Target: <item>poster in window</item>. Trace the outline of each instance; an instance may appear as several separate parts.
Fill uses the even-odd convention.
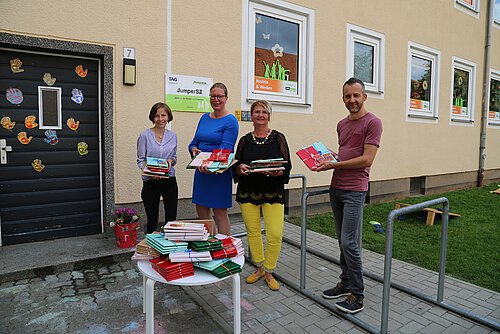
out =
[[[374,46],[355,41],[354,44],[354,77],[355,77],[361,80],[365,83],[373,84],[374,52]]]
[[[468,107],[469,95],[469,72],[459,69],[454,69],[454,77],[453,96],[452,105],[453,103],[452,112],[453,114],[459,116],[468,116],[469,114]]]
[[[259,93],[267,93],[294,96],[298,96],[298,79],[303,80],[298,75],[298,65],[299,61],[298,57],[299,45],[299,24],[265,15],[256,13],[255,20],[255,45],[254,84],[254,92]]]
[[[410,108],[414,110],[426,112],[430,112],[430,108],[431,100],[430,102],[431,91],[432,61],[415,56],[412,56],[411,63],[410,104]]]
[[[499,120],[500,122],[500,81],[492,78],[490,84],[489,108],[489,114],[488,118],[491,120]]]

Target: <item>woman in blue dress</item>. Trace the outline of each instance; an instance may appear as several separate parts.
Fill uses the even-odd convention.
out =
[[[238,122],[234,115],[230,114],[226,107],[226,103],[228,98],[226,86],[222,83],[215,83],[210,90],[210,102],[213,109],[213,112],[202,115],[198,124],[195,135],[188,148],[192,158],[201,152],[210,152],[216,149],[229,149],[233,152],[239,129]],[[212,218],[211,213],[213,209],[213,216],[216,223],[218,232],[226,235],[230,235],[230,224],[227,209],[232,206],[232,173],[231,169],[221,174],[214,174],[209,172],[206,166],[200,166],[195,172],[193,187],[192,202],[196,204],[197,215],[201,219],[208,219]]]

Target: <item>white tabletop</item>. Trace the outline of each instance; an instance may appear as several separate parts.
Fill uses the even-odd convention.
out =
[[[137,263],[140,272],[144,275],[150,279],[163,283],[174,285],[185,286],[190,286],[203,285],[217,282],[231,277],[231,275],[225,277],[220,279],[210,273],[209,271],[194,267],[194,276],[184,278],[171,281],[168,281],[160,275],[157,271],[152,268],[152,264],[147,260],[138,260]],[[243,268],[245,260],[243,255],[237,257],[231,258],[231,262],[232,261],[238,264]]]

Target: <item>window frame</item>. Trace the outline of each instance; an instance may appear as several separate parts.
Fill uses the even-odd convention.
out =
[[[366,91],[371,97],[384,98],[385,70],[385,35],[378,32],[351,24],[347,24],[347,44],[346,48],[347,52],[346,59],[346,77],[349,78],[354,76],[354,67],[355,45],[356,42],[373,46],[374,50],[373,61],[373,83],[364,82]]]
[[[472,0],[472,4],[468,4],[465,0],[455,0],[455,8],[456,8],[476,18],[479,18],[480,8],[480,0]]]
[[[440,60],[441,56],[440,51],[414,42],[408,41],[408,48],[407,71],[407,83],[406,115],[407,119],[432,120],[438,121],[439,116],[439,95],[440,73]],[[410,102],[411,90],[412,56],[421,58],[432,62],[431,71],[431,81],[430,79],[431,88],[429,105],[429,112],[411,108]]]
[[[500,129],[500,119],[497,120],[489,118],[490,107],[491,93],[491,83],[492,79],[496,80],[500,82],[500,71],[493,69],[490,68],[488,80],[488,89],[487,93],[488,105],[488,116],[487,121],[488,127],[498,129]]]
[[[38,86],[38,109],[39,129],[44,130],[62,130],[62,88],[58,87]],[[56,99],[57,99],[57,119],[58,125],[44,125],[43,97],[43,91],[55,91],[57,95]]]
[[[249,110],[251,103],[260,99],[264,99],[273,103],[273,110],[277,111],[300,112],[312,113],[313,92],[314,52],[314,11],[310,9],[279,0],[243,0],[242,58],[242,110]],[[299,24],[298,68],[298,94],[295,96],[290,96],[278,93],[267,93],[258,91],[254,91],[255,69],[255,18],[256,14],[260,14],[287,21]]]
[[[472,125],[474,123],[475,107],[476,81],[477,65],[474,63],[458,57],[453,56],[452,59],[451,86],[450,99],[451,103],[450,110],[450,118],[451,124],[457,125],[459,122],[464,123],[468,123]],[[454,114],[453,111],[454,104],[453,102],[454,80],[455,68],[469,73],[468,94],[468,98],[467,105],[469,110],[467,116],[463,116]]]

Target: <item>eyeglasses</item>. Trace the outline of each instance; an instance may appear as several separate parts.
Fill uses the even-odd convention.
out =
[[[224,99],[226,97],[223,95],[210,95],[210,99],[212,100],[216,100],[216,99],[220,101]]]

